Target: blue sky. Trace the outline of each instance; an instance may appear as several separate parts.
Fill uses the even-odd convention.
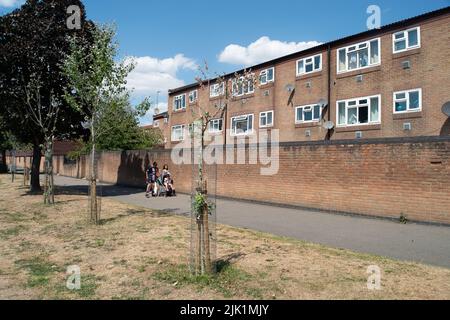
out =
[[[318,0],[312,1],[288,0],[269,1],[265,0],[253,1],[232,0],[220,1],[198,0],[194,1],[104,0],[84,0],[89,18],[97,22],[113,22],[117,24],[121,58],[133,56],[138,63],[138,67],[130,79],[130,83],[136,90],[135,97],[136,101],[143,96],[151,96],[156,101],[156,91],[161,91],[159,100],[163,105],[167,98],[167,89],[192,82],[197,74],[196,65],[206,59],[212,70],[219,72],[229,72],[248,64],[256,63],[322,42],[365,31],[368,15],[366,11],[368,6],[374,4],[381,8],[382,25],[390,23],[450,5],[450,0],[346,0],[338,1]],[[0,14],[10,11],[12,7],[6,8],[22,0],[0,0]]]

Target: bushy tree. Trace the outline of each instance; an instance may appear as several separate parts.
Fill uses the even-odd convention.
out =
[[[75,35],[80,43],[89,43],[91,39],[92,22],[86,21],[83,3],[79,0],[28,0],[22,7],[0,18],[0,113],[5,121],[7,128],[20,142],[33,144],[33,158],[31,180],[31,191],[40,191],[39,175],[42,146],[46,144],[50,150],[49,142],[55,138],[63,139],[83,134],[84,130],[81,124],[83,119],[80,112],[70,107],[63,98],[67,84],[67,79],[62,70],[61,66],[65,58],[70,52],[70,39]],[[74,5],[78,6],[81,10],[81,29],[68,29],[67,24],[68,15],[67,8]]]
[[[138,120],[140,113],[133,108],[130,104],[127,96],[120,97],[107,102],[103,116],[99,123],[99,130],[104,133],[98,140],[98,150],[134,150],[151,148],[156,143],[161,141],[152,141],[152,138],[156,138],[155,133],[146,131],[139,127],[139,120]]]

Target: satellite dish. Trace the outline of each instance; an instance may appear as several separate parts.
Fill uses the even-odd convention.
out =
[[[318,105],[322,108],[326,108],[324,107],[328,106],[328,101],[324,99],[320,99],[322,100],[319,100]]]
[[[447,116],[450,117],[450,102],[448,102],[444,104],[442,108],[442,112]]]
[[[330,130],[334,129],[335,125],[332,121],[328,121],[324,123],[323,127],[328,130]]]
[[[285,86],[286,91],[290,93],[294,91],[295,87],[293,85],[289,84]]]

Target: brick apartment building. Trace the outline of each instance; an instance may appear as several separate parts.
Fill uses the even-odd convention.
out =
[[[249,68],[256,79],[256,84],[239,88],[233,95],[223,119],[216,119],[210,123],[210,134],[227,136],[225,141],[232,141],[235,135],[252,136],[262,129],[280,129],[280,142],[386,138],[397,137],[442,136],[450,134],[450,118],[442,112],[443,105],[450,100],[450,7],[442,9],[331,42],[312,48],[253,66]],[[201,86],[197,83],[174,89],[169,91],[168,112],[164,117],[166,124],[162,129],[166,138],[166,148],[170,148],[187,138],[189,125],[195,119],[192,111],[198,106],[213,111],[222,91],[220,85],[213,80],[209,88]],[[333,129],[329,130],[325,124],[332,122]],[[234,77],[234,73],[224,76],[229,79]]]

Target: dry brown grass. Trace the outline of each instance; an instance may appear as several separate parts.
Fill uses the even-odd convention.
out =
[[[191,277],[186,270],[189,240],[189,220],[181,217],[160,214],[107,199],[103,199],[103,224],[99,226],[90,225],[87,221],[87,198],[82,195],[71,194],[58,195],[56,206],[44,206],[40,195],[26,195],[26,191],[17,184],[12,185],[8,177],[4,175],[0,177],[0,299],[249,299],[450,299],[450,270],[417,264],[394,261],[380,257],[359,254],[344,250],[339,250],[226,226],[218,226],[218,255],[223,260],[220,273],[214,277]],[[82,274],[82,290],[70,291],[65,288],[66,268],[70,265],[80,265]],[[379,265],[383,271],[382,291],[369,291],[366,286],[367,278],[366,270],[369,265]]]

